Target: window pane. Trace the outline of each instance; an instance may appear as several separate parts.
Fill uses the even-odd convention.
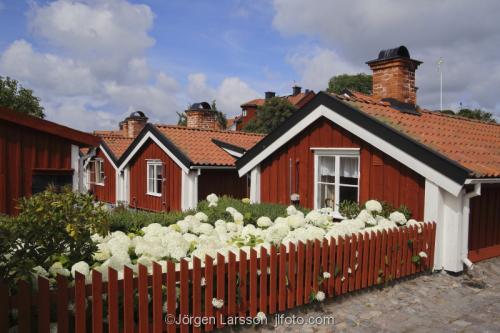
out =
[[[325,207],[329,207],[334,208],[335,202],[335,187],[334,185],[324,184],[318,184],[319,188],[318,187],[319,195],[319,207],[323,208]]]
[[[356,202],[358,201],[358,188],[354,187],[340,186],[339,201],[339,203],[346,200]]]
[[[148,164],[148,177],[149,179],[153,179],[154,177],[154,165],[152,165]]]
[[[153,193],[154,193],[154,180],[150,178],[148,180],[148,192]]]
[[[322,182],[334,183],[335,179],[335,157],[333,156],[320,156],[319,159],[319,181]]]
[[[161,178],[159,179],[157,179],[156,182],[156,193],[161,194],[162,192],[162,182]]]
[[[358,157],[341,157],[340,162],[340,183],[343,184],[357,185],[358,183],[359,172],[358,171]]]

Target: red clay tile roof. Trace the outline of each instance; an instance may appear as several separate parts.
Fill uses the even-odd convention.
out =
[[[134,138],[130,138],[123,135],[121,131],[94,131],[94,134],[100,137],[102,140],[108,147],[116,158],[119,159],[134,140]]]
[[[286,98],[292,105],[297,106],[302,100],[302,99],[306,97],[311,92],[305,93],[307,92],[303,92],[296,95],[293,95],[283,96],[280,98]],[[250,106],[260,106],[264,105],[265,101],[265,99],[261,98],[259,99],[255,99],[247,102],[241,105],[241,107]]]
[[[471,171],[473,177],[500,177],[500,124],[488,123],[461,117],[447,115],[419,108],[420,115],[414,115],[402,112],[391,107],[388,103],[357,92],[353,93],[335,96],[373,117],[432,149],[453,160]]]
[[[209,130],[189,128],[181,126],[177,126],[156,124],[156,128],[170,141],[180,150],[196,165],[234,166],[236,159],[230,155],[211,140],[214,139],[248,150],[263,138],[263,135],[258,134],[234,131],[223,131]]]

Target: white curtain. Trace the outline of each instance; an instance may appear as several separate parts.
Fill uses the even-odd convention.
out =
[[[335,157],[333,156],[322,156],[324,157],[320,157],[320,175],[323,176],[335,176]]]
[[[341,171],[340,172],[342,177],[357,178],[358,176],[358,158],[344,157],[342,157],[340,163],[340,167]]]

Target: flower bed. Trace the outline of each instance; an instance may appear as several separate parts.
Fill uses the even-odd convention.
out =
[[[225,207],[227,220],[210,221],[211,210],[218,209],[218,197],[211,193],[207,198],[206,212],[200,211],[188,216],[166,227],[158,223],[152,223],[136,232],[127,234],[121,231],[115,231],[104,237],[97,234],[91,236],[98,249],[93,256],[93,262],[78,262],[70,268],[64,268],[64,263],[54,262],[48,272],[37,267],[36,274],[54,278],[57,274],[74,275],[77,270],[90,280],[90,270],[94,269],[100,272],[106,282],[109,267],[118,271],[119,278],[123,278],[123,266],[129,266],[137,273],[138,264],[145,265],[151,272],[153,262],[159,263],[165,273],[168,260],[179,263],[181,259],[186,259],[191,266],[193,257],[197,257],[204,262],[206,255],[216,259],[218,253],[227,256],[230,251],[238,256],[241,249],[248,254],[252,248],[260,252],[260,248],[265,248],[268,252],[273,246],[277,247],[282,244],[287,248],[292,244],[305,243],[309,241],[345,237],[356,233],[386,230],[398,227],[416,226],[420,231],[423,223],[412,220],[407,221],[403,213],[394,210],[387,218],[378,215],[382,210],[382,205],[374,200],[367,201],[364,208],[355,219],[346,219],[340,222],[333,222],[333,211],[329,209],[314,210],[305,214],[291,205],[286,210],[286,216],[278,216],[274,220],[266,216],[257,217],[254,224],[245,223],[244,215],[233,207]],[[245,205],[251,205],[247,200]]]

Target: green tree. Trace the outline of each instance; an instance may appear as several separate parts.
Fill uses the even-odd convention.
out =
[[[265,100],[264,105],[258,107],[255,118],[249,121],[243,130],[249,132],[264,133],[268,133],[274,130],[297,110],[297,108],[284,98],[276,97]]]
[[[180,126],[187,126],[187,117],[185,113],[186,112],[176,112],[178,116],[178,120],[177,125]]]
[[[333,76],[329,81],[328,85],[327,92],[341,94],[344,89],[348,89],[366,94],[372,94],[372,76],[364,73],[360,73],[354,75],[344,74]]]
[[[217,109],[216,100],[213,100],[211,104],[211,109],[217,112],[216,115],[217,120],[222,129],[226,129],[227,127],[227,118],[226,114],[221,111],[220,111]]]
[[[478,120],[486,122],[496,123],[496,120],[494,118],[492,113],[479,109],[473,109],[463,108],[458,111],[459,112],[455,112],[452,110],[447,110],[437,111],[444,114],[453,115],[455,115],[471,119]]]
[[[0,106],[19,112],[41,118],[45,118],[44,109],[40,104],[40,98],[34,96],[32,90],[23,87],[15,80],[8,77],[4,77],[0,76]]]

